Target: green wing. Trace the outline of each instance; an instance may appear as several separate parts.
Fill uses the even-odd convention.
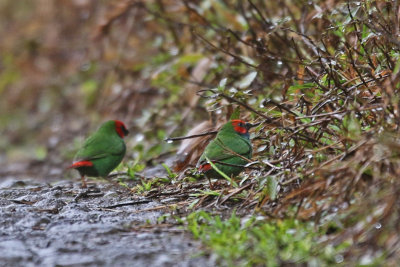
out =
[[[84,143],[82,148],[78,151],[73,161],[91,160],[98,159],[106,157],[110,155],[119,155],[124,154],[126,149],[125,144],[123,140],[117,136],[110,136],[103,133],[95,133],[87,139]]]
[[[219,161],[223,161],[231,158],[238,157],[235,153],[236,153],[250,159],[252,152],[252,148],[250,142],[246,139],[239,136],[230,134],[224,135],[219,135],[207,145],[204,152],[197,163],[197,167],[205,163],[206,163],[206,157],[212,160]]]

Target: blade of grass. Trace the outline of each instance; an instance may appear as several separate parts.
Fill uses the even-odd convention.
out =
[[[218,172],[218,174],[219,174],[225,179],[232,185],[236,188],[238,187],[238,184],[232,179],[225,174],[225,173],[218,169],[214,163],[210,160],[208,159],[210,158],[206,157],[207,162],[209,163],[214,170]]]

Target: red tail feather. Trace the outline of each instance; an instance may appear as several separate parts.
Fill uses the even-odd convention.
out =
[[[93,163],[90,161],[80,161],[78,162],[73,163],[71,166],[67,167],[70,168],[74,168],[85,167],[89,167],[93,166]]]
[[[205,163],[207,164],[200,165],[199,170],[201,172],[205,172],[213,168],[212,167],[209,163]]]

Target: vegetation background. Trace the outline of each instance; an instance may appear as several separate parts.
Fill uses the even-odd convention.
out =
[[[400,203],[399,86],[400,10],[398,1],[313,1],[211,0],[195,1],[153,0],[149,1],[29,0],[11,1],[5,0],[0,2],[0,151],[0,176],[36,177],[44,180],[71,179],[64,171],[83,138],[105,120],[117,118],[125,122],[131,130],[126,161],[118,170],[128,173],[119,183],[132,189],[132,193],[147,195],[155,189],[159,192],[193,184],[200,184],[200,188],[187,193],[178,206],[183,206],[186,212],[177,216],[171,207],[170,217],[204,242],[206,250],[215,252],[223,265],[273,265],[295,263],[373,265],[395,266],[400,259],[399,211]],[[163,142],[165,138],[214,130],[239,112],[242,119],[261,123],[252,134],[254,150],[253,164],[233,182],[225,181],[214,191],[190,170],[207,142],[208,136],[181,142]]]

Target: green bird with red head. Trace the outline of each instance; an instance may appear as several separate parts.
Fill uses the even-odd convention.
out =
[[[212,168],[211,164],[207,162],[207,158],[221,171],[230,177],[238,175],[244,168],[244,167],[252,156],[252,147],[249,136],[249,129],[255,125],[246,122],[242,120],[235,119],[230,121],[224,125],[217,134],[216,136],[206,147],[196,166],[200,173],[204,173],[207,178],[223,178],[217,171]]]
[[[123,138],[129,133],[124,123],[118,120],[111,120],[102,124],[98,130],[86,139],[81,149],[79,149],[74,158],[73,164],[67,168],[73,168],[79,171],[82,181],[82,187],[86,188],[85,176],[100,177],[105,177],[120,164],[126,152],[126,146]]]

